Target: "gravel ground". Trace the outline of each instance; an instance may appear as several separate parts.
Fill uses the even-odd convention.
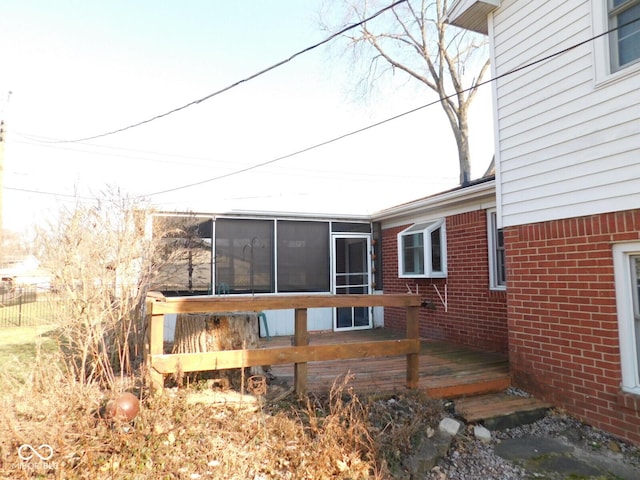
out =
[[[640,478],[640,448],[622,442],[600,430],[588,426],[561,412],[551,411],[548,415],[534,423],[500,431],[494,431],[490,442],[483,442],[473,437],[473,426],[468,426],[464,433],[455,439],[447,457],[431,470],[425,480],[477,480],[547,479],[551,480],[569,478],[588,478],[609,479]],[[536,437],[554,439],[573,446],[580,452],[580,459],[591,458],[619,466],[623,473],[601,475],[592,477],[562,474],[558,472],[540,472],[526,469],[497,455],[494,450],[496,445],[508,440],[529,437]]]

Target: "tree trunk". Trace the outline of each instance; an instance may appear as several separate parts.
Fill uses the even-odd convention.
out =
[[[191,314],[178,314],[176,324],[172,353],[200,353],[224,350],[254,349],[259,348],[259,331],[258,316],[254,311],[245,313]],[[242,369],[227,369],[225,370],[213,370],[205,372],[194,372],[189,375],[189,379],[217,379],[222,387],[231,386],[241,389],[243,378]],[[246,368],[244,374],[246,378],[259,372],[259,367]],[[182,384],[182,378],[178,377],[178,383]]]

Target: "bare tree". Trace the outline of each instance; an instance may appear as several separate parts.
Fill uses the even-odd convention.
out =
[[[395,7],[389,12],[363,24],[359,28],[348,31],[345,35],[349,40],[355,56],[360,59],[366,58],[368,66],[366,80],[369,87],[387,73],[399,70],[436,92],[454,135],[457,146],[460,171],[460,183],[464,186],[470,179],[470,161],[468,111],[480,84],[489,67],[486,37],[446,24],[446,16],[449,2],[445,0],[410,0]],[[362,21],[373,12],[380,9],[380,2],[365,0],[348,1],[348,24]]]

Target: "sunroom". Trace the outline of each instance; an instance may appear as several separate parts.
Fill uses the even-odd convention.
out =
[[[155,238],[160,238],[167,259],[153,288],[167,296],[274,295],[319,294],[372,294],[380,290],[380,254],[375,250],[380,244],[380,230],[368,217],[336,216],[330,217],[258,212],[243,212],[229,214],[161,213],[153,215],[150,227]],[[382,308],[349,307],[309,309],[308,325],[309,331],[343,331],[368,329],[383,325]],[[294,310],[287,309],[262,312],[259,334],[264,337],[292,335],[294,330]],[[167,318],[165,337],[172,338],[175,319]]]

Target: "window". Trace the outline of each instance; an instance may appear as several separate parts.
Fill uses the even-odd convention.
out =
[[[446,276],[446,242],[444,220],[440,220],[427,223],[415,224],[399,233],[398,239],[399,277],[441,278]]]
[[[597,85],[625,77],[640,70],[640,0],[591,0],[592,10],[593,32],[596,37],[593,42],[595,83]],[[608,35],[604,34],[611,31]]]
[[[333,221],[331,224],[331,229],[332,233],[371,233],[371,224],[366,223],[344,222]]]
[[[277,221],[277,281],[277,288],[279,292],[329,292],[330,286],[329,224],[325,222],[301,221]]]
[[[331,287],[330,221],[318,221],[232,218],[218,218],[215,223],[215,277],[216,293],[284,293],[329,292]],[[348,228],[371,230],[370,224],[365,223],[359,224],[348,224]]]
[[[215,226],[215,272],[217,291],[228,293],[269,293],[274,292],[274,257],[273,252],[274,222],[270,220],[230,219],[216,219]]]
[[[487,215],[488,227],[489,271],[489,279],[490,289],[495,290],[502,290],[506,289],[506,262],[504,242],[503,230],[498,228],[497,219],[497,214],[495,210],[490,210]]]
[[[162,247],[159,251],[158,265],[159,269],[151,287],[155,290],[161,291],[168,295],[205,295],[211,293],[212,283],[212,227],[213,223],[211,218],[192,216],[167,216],[160,215],[152,217],[153,236],[160,239],[159,242]]]
[[[371,236],[371,224],[364,222],[336,222],[317,220],[290,220],[243,218],[222,218],[162,215],[153,217],[152,234],[156,237],[161,236],[164,244],[162,260],[164,264],[153,287],[168,294],[188,295],[331,292],[331,242],[332,232],[358,232],[365,236]]]
[[[607,10],[609,29],[616,29],[610,35],[609,42],[611,69],[612,73],[639,60],[640,58],[640,0],[608,0]]]
[[[640,243],[614,245],[613,249],[619,334],[622,371],[622,389],[628,393],[640,394],[640,300]]]

